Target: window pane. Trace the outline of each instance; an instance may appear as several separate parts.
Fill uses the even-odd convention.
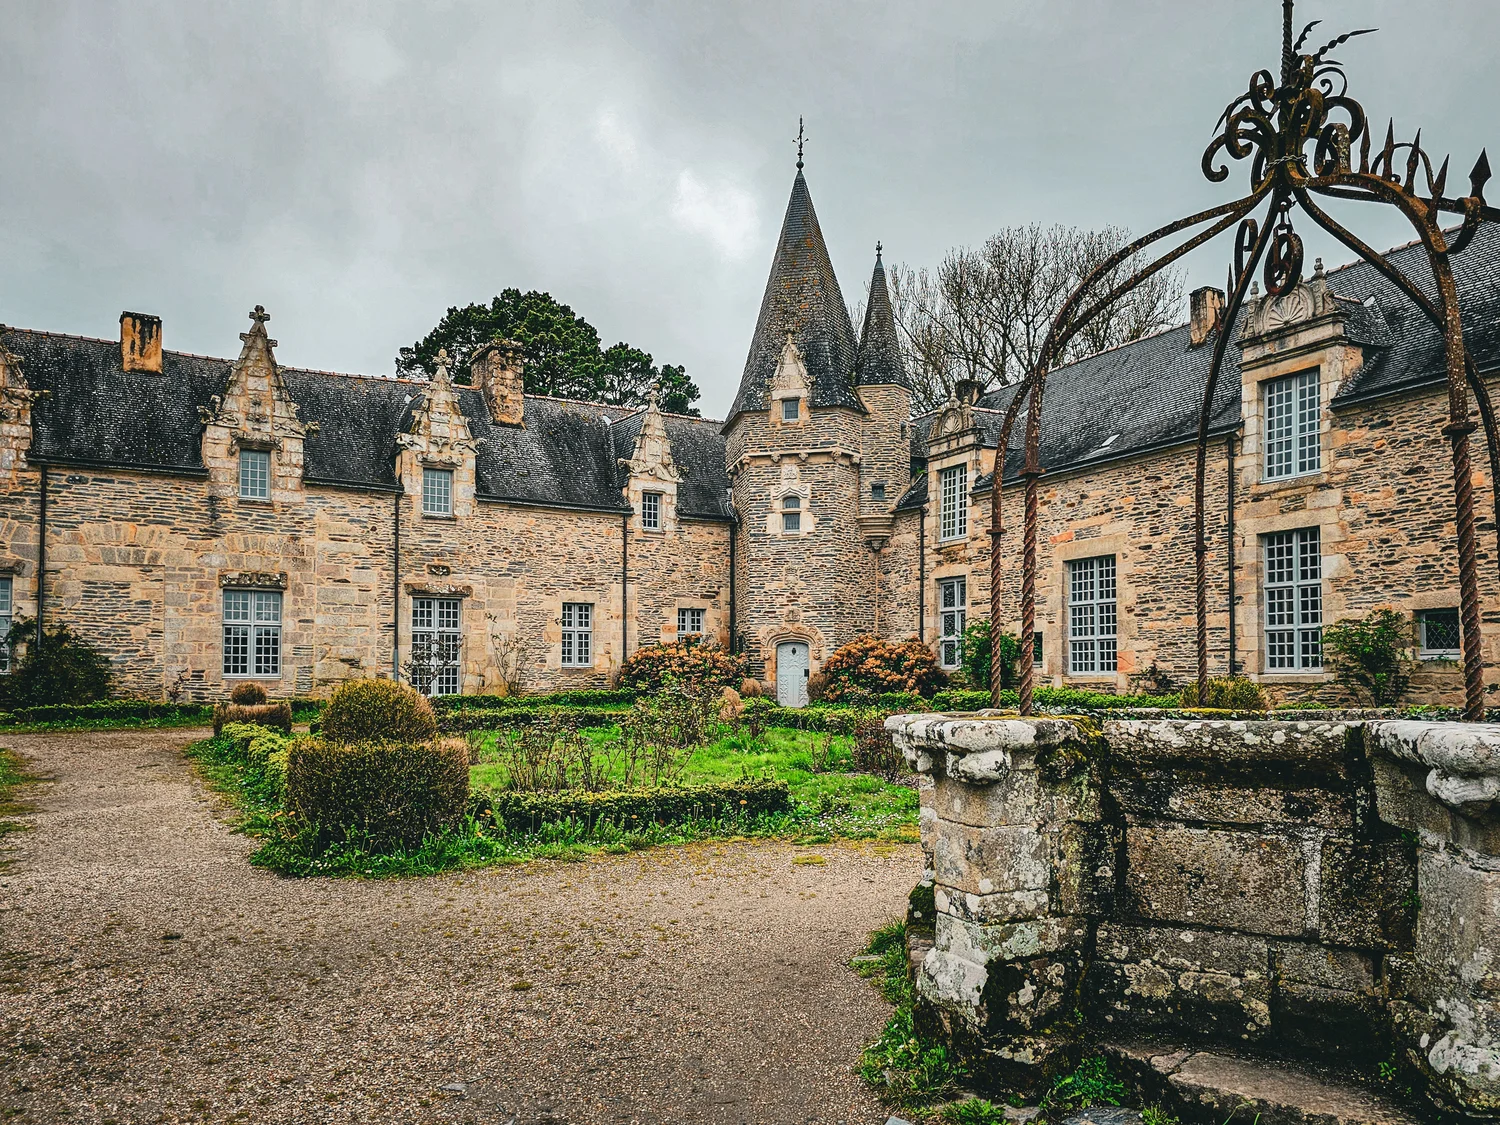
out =
[[[225,590],[223,594],[224,618],[225,622],[248,622],[250,618],[250,608],[251,600],[249,591],[231,590]]]
[[[223,671],[225,676],[242,676],[249,674],[249,627],[244,625],[226,625],[223,632]]]
[[[1421,635],[1421,649],[1426,652],[1458,652],[1462,646],[1460,617],[1457,609],[1423,610],[1419,616]]]
[[[647,492],[642,494],[642,528],[653,530],[660,528],[660,521],[661,493]]]
[[[1069,671],[1074,674],[1115,672],[1117,665],[1117,603],[1116,558],[1111,555],[1073,561],[1068,564],[1068,606]],[[1034,638],[1039,652],[1040,633]],[[1040,657],[1034,654],[1034,661],[1040,664]]]
[[[423,475],[423,514],[451,515],[452,475],[451,470],[424,468]]]
[[[593,605],[588,603],[576,603],[577,618],[579,627],[586,629],[591,627]]]
[[[413,601],[412,621],[414,630],[429,630],[433,627],[434,619],[434,600],[429,598],[418,598]]]
[[[437,627],[441,630],[458,630],[460,617],[460,600],[444,600],[437,602]]]
[[[13,577],[4,575],[0,580],[0,614],[11,615],[12,609]]]
[[[1279,379],[1266,383],[1265,388],[1266,478],[1274,478],[1287,476],[1292,474],[1294,393],[1291,379]]]
[[[267,498],[269,478],[269,453],[265,451],[249,450],[242,450],[240,454],[239,467],[240,480],[239,495],[245,498]]]
[[[1317,371],[1312,371],[1298,377],[1297,429],[1298,433],[1298,473],[1315,472],[1321,468],[1320,424],[1320,391]]]
[[[795,495],[787,495],[783,501],[783,508],[787,510],[795,510],[800,509],[801,505],[800,497]]]
[[[1321,654],[1322,594],[1320,540],[1319,528],[1309,528],[1263,536],[1265,586],[1264,591],[1267,670],[1317,670],[1322,667]]]
[[[940,539],[947,539],[967,536],[967,466],[956,466],[941,470],[940,478]]]
[[[280,675],[280,628],[275,626],[259,626],[254,629],[255,653],[255,675],[260,676]]]
[[[260,622],[281,622],[281,605],[282,595],[278,592],[257,591],[254,596],[255,612],[255,621]]]
[[[783,512],[783,528],[784,532],[800,532],[800,513],[796,512]]]
[[[782,418],[786,421],[793,421],[798,419],[799,415],[799,399],[793,398],[782,399]]]

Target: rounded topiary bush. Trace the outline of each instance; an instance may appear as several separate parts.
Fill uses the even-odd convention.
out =
[[[259,705],[267,702],[267,694],[263,686],[253,681],[246,681],[235,684],[230,693],[230,699],[232,703],[243,706],[250,705]]]
[[[822,699],[829,702],[872,702],[880,696],[892,693],[909,693],[928,698],[946,683],[946,677],[937,664],[936,657],[926,645],[914,639],[899,643],[893,643],[871,636],[863,636],[837,649],[822,666],[820,673],[824,680],[821,691]]]
[[[464,816],[468,799],[468,747],[461,737],[412,742],[376,741],[334,742],[326,738],[303,736],[291,744],[286,759],[284,788],[286,811],[315,835],[319,849],[333,843],[352,843],[375,853],[420,846],[425,837],[453,826]]]
[[[748,670],[748,658],[699,641],[685,641],[647,647],[639,650],[623,663],[619,677],[619,687],[643,693],[658,693],[668,684],[678,684],[691,691],[737,686],[742,682]]]
[[[420,742],[433,738],[437,732],[437,723],[429,700],[410,686],[395,681],[370,679],[347,681],[336,688],[321,717],[320,731],[324,738],[333,743],[353,743],[365,741]]]

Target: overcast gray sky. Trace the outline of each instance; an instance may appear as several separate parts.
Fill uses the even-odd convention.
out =
[[[1003,225],[1035,221],[1144,229],[1243,192],[1244,169],[1220,186],[1203,181],[1198,162],[1223,107],[1280,54],[1278,0],[1012,0],[824,5],[773,2],[328,4],[12,0],[0,25],[0,246],[0,322],[110,338],[122,308],[162,315],[168,348],[233,356],[252,304],[267,306],[283,363],[389,375],[397,348],[425,333],[450,305],[487,299],[505,286],[545,289],[593,322],[607,344],[622,339],[686,368],[703,389],[705,413],[722,416],[737,386],[792,176],[798,114],[807,117],[807,176],[847,301],[860,300],[879,238],[889,261],[934,264],[951,245],[977,242]],[[1499,5],[1495,0],[1302,0],[1298,20],[1325,19],[1318,32],[1381,28],[1341,49],[1354,93],[1383,127],[1389,113],[1438,153],[1451,151],[1460,189],[1481,146],[1500,148]],[[1221,283],[1232,248],[1224,241],[1192,262],[1190,283]],[[1357,217],[1379,246],[1410,238],[1388,215]]]

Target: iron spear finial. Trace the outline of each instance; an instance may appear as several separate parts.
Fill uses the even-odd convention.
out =
[[[799,114],[799,131],[797,139],[797,153],[798,157],[796,166],[799,171],[803,170],[804,162],[803,158],[805,134],[803,124],[803,119]]]
[[[1292,79],[1294,60],[1293,30],[1294,20],[1294,0],[1283,0],[1283,37],[1282,60],[1282,86],[1288,85]]]

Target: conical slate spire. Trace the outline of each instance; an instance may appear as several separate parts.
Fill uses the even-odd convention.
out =
[[[843,406],[862,410],[853,382],[857,348],[853,328],[825,245],[803,173],[797,171],[738,394],[728,417],[731,422],[740,412],[768,409],[768,387],[789,336],[798,350],[806,367],[811,406]]]
[[[893,384],[912,389],[901,357],[880,249],[877,243],[877,255],[870,286],[858,354],[858,382],[862,385]]]

